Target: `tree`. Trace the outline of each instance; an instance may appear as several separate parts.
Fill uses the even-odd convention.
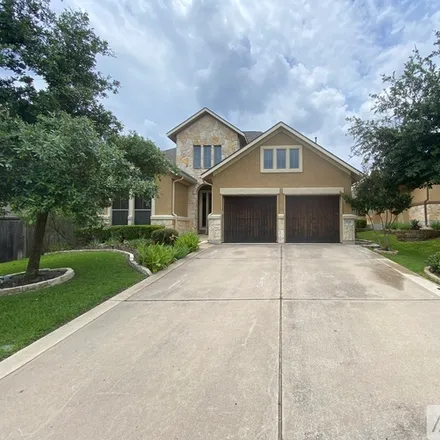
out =
[[[353,195],[345,195],[344,198],[357,212],[365,213],[369,218],[372,225],[372,215],[376,214],[380,216],[383,232],[383,239],[378,233],[378,239],[382,247],[387,250],[389,249],[389,236],[392,225],[396,220],[398,215],[410,208],[412,197],[382,172],[376,171],[372,171],[370,174],[365,176],[355,187],[353,191]]]
[[[27,277],[32,278],[38,274],[43,246],[44,234],[48,215],[52,213],[61,213],[82,224],[96,221],[98,212],[104,207],[109,205],[109,201],[117,195],[131,193],[148,198],[154,197],[157,188],[154,176],[166,173],[171,167],[158,148],[150,141],[146,141],[138,135],[113,137],[112,140],[103,139],[96,130],[91,120],[86,117],[73,117],[65,113],[49,116],[40,116],[33,125],[16,118],[11,118],[4,112],[0,112],[0,205],[9,204],[13,210],[35,225],[34,239],[26,272]],[[132,142],[135,138],[137,150],[128,154],[120,146]]]
[[[96,70],[97,56],[114,56],[107,42],[98,37],[90,26],[88,15],[80,11],[67,10],[57,15],[49,9],[49,0],[1,0],[0,13],[0,67],[8,74],[0,79],[0,101],[8,109],[11,116],[17,116],[29,123],[35,123],[38,116],[63,111],[75,116],[87,116],[92,119],[99,134],[116,133],[120,131],[121,125],[110,111],[106,110],[101,101],[110,93],[117,93],[120,83]]]
[[[355,117],[349,119],[352,123],[349,133],[354,137],[355,143],[352,150],[354,154],[363,156],[364,164],[367,168],[383,170],[397,185],[404,185],[408,190],[440,183],[440,70],[433,60],[440,55],[440,32],[436,32],[436,41],[434,51],[424,58],[416,48],[404,67],[403,73],[399,76],[394,73],[390,76],[383,76],[383,81],[386,86],[382,93],[371,95],[374,100],[373,117],[370,121]]]

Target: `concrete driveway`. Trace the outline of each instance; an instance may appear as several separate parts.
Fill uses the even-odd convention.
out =
[[[434,285],[403,270],[399,273],[388,261],[369,251],[353,246],[330,245],[223,245],[209,248],[163,276],[143,282],[145,287],[115,298],[117,305],[0,381],[0,439],[126,440],[202,440],[249,439],[253,440],[396,439],[426,439],[426,406],[440,403],[440,292]]]

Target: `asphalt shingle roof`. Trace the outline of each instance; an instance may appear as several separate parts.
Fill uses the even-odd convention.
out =
[[[243,131],[244,134],[246,139],[246,142],[249,143],[256,139],[258,137],[264,133],[261,131]]]

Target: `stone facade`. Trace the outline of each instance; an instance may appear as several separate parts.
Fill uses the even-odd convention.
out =
[[[218,214],[210,214],[208,217],[208,242],[216,244],[220,244],[222,240],[222,215]]]
[[[188,127],[177,134],[176,147],[176,165],[189,174],[197,179],[198,184],[190,188],[188,192],[188,215],[191,230],[197,231],[198,227],[198,192],[201,186],[205,185],[201,178],[201,174],[206,171],[207,168],[193,169],[193,145],[202,145],[202,168],[203,166],[203,145],[222,145],[222,159],[226,158],[234,152],[239,149],[240,145],[238,134],[216,119],[209,115],[205,115]],[[211,155],[211,165],[213,165],[214,153],[212,150]]]
[[[167,228],[174,228],[175,224],[173,215],[152,215],[151,218],[151,224],[164,226]]]
[[[356,215],[348,214],[343,214],[343,235],[342,239],[344,244],[354,244],[355,242],[355,222],[357,218],[357,216]]]
[[[280,243],[285,243],[285,223],[284,214],[280,214],[278,215],[277,224],[277,242]]]
[[[440,204],[436,203],[428,203],[426,207],[428,224],[429,226],[432,222],[436,222],[440,221]],[[421,225],[425,225],[425,216],[424,205],[419,205],[409,208],[409,216],[410,220],[415,219],[419,220]]]

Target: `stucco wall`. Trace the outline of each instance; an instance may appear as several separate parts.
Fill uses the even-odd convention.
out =
[[[176,182],[175,185],[175,214],[183,217],[187,217],[188,213],[188,187],[180,182]]]
[[[171,175],[161,176],[159,183],[159,188],[158,193],[155,199],[155,215],[168,215],[172,213],[171,203],[172,199],[172,180]]]
[[[220,194],[220,188],[293,188],[318,187],[343,187],[345,193],[349,194],[351,190],[351,177],[348,173],[313,151],[298,139],[289,134],[283,132],[277,134],[259,145],[249,153],[245,155],[228,167],[213,176],[213,214],[220,214],[222,210],[222,198]],[[299,173],[290,173],[286,172],[276,173],[260,173],[260,146],[275,146],[277,145],[303,145],[303,171]],[[284,213],[284,197],[281,193],[278,199],[278,214]],[[352,213],[351,207],[343,202],[343,213]]]

